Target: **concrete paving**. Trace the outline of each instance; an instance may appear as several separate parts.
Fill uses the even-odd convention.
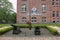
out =
[[[21,28],[22,31],[23,32],[17,35],[11,33],[14,32],[12,30],[2,35],[0,35],[0,40],[60,40],[60,37],[59,36],[55,36],[50,33],[47,29],[43,28],[40,29],[41,33],[41,35],[36,35],[38,36],[34,35],[34,28],[32,28],[32,30],[27,29],[29,28]]]

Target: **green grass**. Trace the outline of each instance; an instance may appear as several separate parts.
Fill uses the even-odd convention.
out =
[[[60,24],[55,24],[52,23],[48,24],[32,24],[32,27],[39,26],[59,26],[60,28]],[[30,26],[27,24],[15,24],[18,26]]]
[[[60,27],[60,24],[50,23],[48,24],[32,24],[32,27],[39,26],[56,26]],[[25,26],[29,27],[29,25],[27,24],[15,24],[18,26],[23,27],[27,27]],[[10,24],[0,24],[0,28],[6,26],[10,26]]]
[[[6,26],[11,26],[8,24],[0,24],[0,28]]]

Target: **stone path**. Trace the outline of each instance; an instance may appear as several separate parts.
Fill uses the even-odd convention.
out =
[[[47,29],[43,28],[39,29],[41,30],[41,35],[36,36],[35,34],[34,36],[34,28],[32,28],[32,30],[27,29],[29,28],[22,28],[21,31],[22,29],[22,33],[17,35],[12,34],[12,31],[6,33],[0,36],[0,40],[60,40],[60,37],[59,36],[55,36],[50,33]]]

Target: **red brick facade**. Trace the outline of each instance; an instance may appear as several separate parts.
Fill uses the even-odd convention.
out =
[[[31,19],[31,21],[32,23],[59,23],[60,22],[60,0],[17,0],[17,23],[26,23],[26,21],[27,21]],[[23,12],[21,9],[22,9],[22,5],[26,5],[26,11]],[[36,9],[37,10],[37,13],[35,14],[31,12],[31,11],[33,8],[36,8],[34,10]],[[44,8],[42,8],[42,5],[45,5],[47,7],[45,8],[45,12],[42,12],[42,9],[44,9]],[[29,14],[30,14],[30,17]],[[43,7],[44,7],[44,6]],[[38,14],[38,15],[37,14]],[[25,17],[25,18],[24,18]],[[25,20],[25,21],[24,21]]]

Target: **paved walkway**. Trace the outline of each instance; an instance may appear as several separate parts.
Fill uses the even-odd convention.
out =
[[[22,28],[21,31],[22,29],[22,33],[17,35],[12,34],[12,31],[6,33],[0,36],[0,40],[60,40],[60,37],[59,36],[55,36],[50,33],[47,29],[43,28],[39,29],[41,30],[41,35],[36,36],[35,34],[34,36],[34,28],[32,28],[32,30],[27,29],[29,28]]]

